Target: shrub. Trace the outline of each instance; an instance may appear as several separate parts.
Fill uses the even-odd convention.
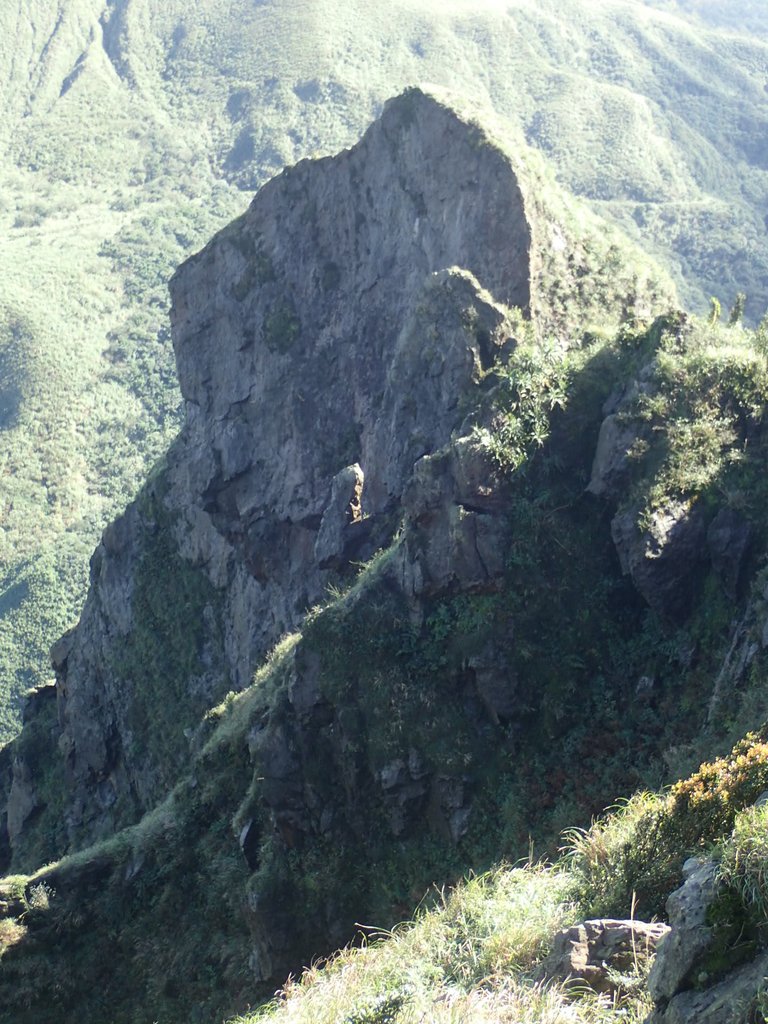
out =
[[[689,778],[674,785],[666,795],[638,794],[622,808],[595,824],[587,831],[574,830],[566,834],[569,856],[567,862],[576,886],[575,898],[580,902],[587,916],[625,916],[634,909],[642,917],[662,914],[667,895],[679,885],[682,865],[689,856],[720,841],[730,832],[738,811],[754,802],[768,786],[768,745],[752,733],[735,746],[728,756],[703,765]]]
[[[738,893],[744,906],[755,913],[763,922],[768,921],[768,804],[762,804],[747,808],[736,816],[735,825],[731,837],[724,843],[720,871],[724,882]]]

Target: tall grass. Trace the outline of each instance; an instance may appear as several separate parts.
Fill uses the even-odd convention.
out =
[[[640,1021],[649,1008],[641,996],[618,999],[584,991],[566,993],[560,986],[543,984],[536,976],[536,967],[549,951],[554,934],[578,917],[580,907],[572,901],[573,880],[568,873],[538,864],[519,867],[501,867],[483,876],[472,878],[441,898],[433,909],[422,911],[414,921],[385,934],[367,930],[360,947],[346,949],[328,962],[314,965],[298,980],[291,979],[270,1004],[237,1020],[242,1024],[275,1020],[293,1024],[409,1024],[428,1021],[437,1024],[484,1024],[525,1021],[534,1024],[596,1024],[613,1020]]]

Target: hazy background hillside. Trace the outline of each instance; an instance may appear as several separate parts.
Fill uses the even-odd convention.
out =
[[[0,741],[15,730],[21,691],[48,678],[47,647],[77,616],[86,583],[88,557],[104,523],[125,504],[181,423],[167,323],[166,281],[173,267],[246,206],[254,189],[288,162],[351,144],[389,96],[415,80],[437,83],[488,107],[550,157],[562,182],[636,237],[673,270],[684,302],[702,309],[713,294],[727,307],[739,289],[748,292],[748,315],[759,319],[768,304],[768,117],[768,17],[761,3],[612,0],[443,0],[439,2],[294,0],[6,0],[0,11],[0,415],[3,486],[0,497]]]

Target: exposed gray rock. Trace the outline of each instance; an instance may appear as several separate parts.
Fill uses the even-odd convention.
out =
[[[222,597],[207,634],[223,647],[223,667],[218,675],[204,665],[189,683],[189,699],[204,708],[230,687],[243,687],[267,648],[325,594],[330,571],[344,572],[348,563],[387,543],[400,518],[397,506],[416,460],[443,447],[466,418],[481,372],[510,341],[507,306],[530,307],[532,228],[510,159],[446,107],[416,91],[391,104],[358,146],[334,159],[300,163],[263,188],[248,211],[182,268],[172,282],[174,344],[187,414],[186,426],[156,486],[181,556],[205,574]],[[91,591],[80,625],[57,660],[64,751],[73,792],[68,816],[71,837],[102,835],[120,815],[129,820],[159,798],[168,769],[130,752],[135,695],[130,679],[115,677],[113,643],[132,632],[134,589],[142,535],[151,536],[156,524],[135,504],[106,533],[93,561]],[[455,530],[470,551],[477,578],[486,578],[477,558],[495,544],[475,515],[454,505]],[[98,788],[107,778],[118,797],[106,814]],[[297,705],[308,706],[310,688],[305,675],[295,691]]]
[[[691,858],[683,867],[684,884],[669,896],[666,906],[671,930],[659,947],[657,956],[648,978],[648,990],[655,1002],[665,1005],[674,995],[692,985],[696,967],[711,944],[713,932],[707,921],[708,911],[718,891],[717,866],[714,861]]]
[[[38,745],[49,737],[41,735],[38,727],[36,741],[26,744],[10,745],[3,750],[0,762],[0,775],[5,775],[6,786],[10,774],[10,783],[2,828],[0,832],[0,856],[5,843],[11,851],[25,825],[45,804],[39,789],[39,779],[35,760]],[[27,724],[37,719],[42,723],[50,721],[53,716],[48,712],[55,711],[56,686],[52,683],[32,689],[25,697],[22,714],[22,721]]]
[[[606,416],[601,426],[587,491],[598,497],[615,500],[620,494],[627,481],[631,468],[630,452],[640,436],[637,423],[626,419],[616,413]]]
[[[379,773],[380,784],[383,791],[391,831],[394,836],[402,836],[417,817],[423,816],[430,787],[429,779],[422,768],[421,759],[416,751],[412,751],[407,764],[402,760],[398,759],[384,766]]]
[[[711,976],[708,961],[712,954],[717,940],[715,927],[708,923],[710,911],[719,891],[718,868],[714,860],[691,858],[683,867],[684,884],[668,898],[667,909],[671,930],[659,945],[656,958],[648,978],[648,990],[657,1007],[648,1019],[648,1024],[727,1024],[748,1019],[748,1012],[768,975],[768,954],[764,953],[748,963],[731,969],[724,977]],[[742,956],[749,952],[750,946],[745,944]]]
[[[716,722],[728,697],[732,694],[756,656],[760,645],[752,636],[755,625],[754,619],[756,611],[755,602],[749,602],[743,616],[733,623],[730,642],[715,680],[709,702],[707,717],[708,724],[712,725]]]
[[[504,573],[507,526],[502,512],[508,490],[495,471],[489,455],[481,441],[474,438],[462,438],[446,449],[431,456],[426,456],[417,463],[403,499],[407,520],[412,527],[398,553],[401,585],[407,595],[418,597],[458,587],[464,590],[491,589]]]
[[[468,828],[472,809],[471,802],[471,790],[467,779],[438,776],[433,781],[427,813],[431,824],[435,831],[444,835],[446,839],[455,844],[465,835]]]
[[[655,680],[653,676],[648,675],[644,675],[639,678],[635,688],[635,696],[642,700],[648,700],[654,691],[655,684]]]
[[[633,507],[618,513],[612,520],[611,531],[623,573],[630,576],[636,588],[654,610],[666,618],[683,619],[689,611],[692,589],[706,551],[705,544],[706,534],[703,514],[696,504],[691,508],[680,502],[654,512],[649,528],[642,530],[637,526],[637,510]]]
[[[332,158],[301,162],[264,186],[247,211],[179,269],[171,283],[173,340],[186,416],[184,429],[142,494],[106,531],[92,560],[90,589],[80,624],[54,654],[60,727],[56,743],[63,813],[71,848],[109,834],[156,804],[176,782],[200,716],[230,690],[246,687],[267,650],[360,561],[388,545],[404,519],[404,534],[390,565],[391,585],[406,594],[417,621],[423,599],[448,592],[493,590],[505,565],[504,491],[481,441],[467,437],[484,394],[486,371],[514,345],[512,306],[518,307],[544,330],[569,331],[581,315],[593,317],[591,275],[602,274],[598,315],[609,317],[605,274],[593,247],[570,241],[565,223],[549,223],[543,194],[522,161],[431,95],[411,89],[388,105],[357,146]],[[251,737],[255,753],[265,764],[264,792],[281,834],[326,828],[338,811],[311,768],[314,737],[348,760],[343,786],[356,785],[357,764],[341,710],[323,705],[310,664],[296,666],[289,696],[296,721]],[[430,816],[456,840],[468,822],[472,787],[425,777],[404,782],[403,799],[410,809],[430,801]],[[189,637],[182,678],[171,679],[160,650],[156,679],[137,681],[144,658],[137,636],[153,644],[174,598],[173,580],[193,575],[169,631],[176,646]],[[503,716],[510,702],[487,675],[477,681],[485,703]],[[144,742],[161,706],[175,710],[151,746]],[[644,309],[657,284],[647,280],[648,295],[629,299]],[[13,821],[31,820],[19,795]],[[560,300],[549,304],[547,291],[556,277]],[[21,767],[16,792],[26,786]],[[153,594],[155,580],[170,584]]]
[[[768,974],[768,953],[752,962],[734,970],[720,983],[700,991],[688,990],[675,995],[664,1009],[654,1012],[647,1020],[647,1024],[732,1024],[743,1021],[760,1019],[749,1015],[758,993],[765,985]]]
[[[729,508],[722,508],[711,522],[707,532],[707,541],[713,566],[729,596],[735,599],[738,592],[740,580],[752,538],[752,527],[746,518],[737,510]]]
[[[333,479],[329,504],[323,514],[315,546],[314,553],[319,568],[343,568],[350,560],[347,550],[348,525],[361,522],[362,516],[361,507],[364,482],[364,475],[360,466],[356,463],[341,470]]]
[[[13,778],[7,805],[7,832],[11,848],[17,840],[25,823],[39,806],[39,803],[35,788],[33,767],[23,760],[17,759],[13,764]]]
[[[302,648],[294,660],[293,669],[290,675],[288,690],[290,703],[299,717],[303,719],[321,703],[322,697],[319,678],[319,659],[315,652],[307,651]]]
[[[239,843],[249,867],[252,871],[257,869],[258,865],[258,856],[261,837],[258,827],[253,819],[249,819],[240,831],[239,838]]]
[[[492,643],[482,651],[468,659],[467,668],[474,673],[475,685],[479,696],[495,724],[502,720],[512,720],[518,709],[517,705],[518,693],[517,681],[512,674],[507,661]]]
[[[621,989],[620,976],[629,972],[646,963],[654,953],[659,942],[670,930],[664,923],[649,923],[633,920],[595,919],[582,922],[562,930],[554,939],[552,952],[541,965],[540,977],[544,980],[581,985],[586,984],[599,993],[614,993]]]

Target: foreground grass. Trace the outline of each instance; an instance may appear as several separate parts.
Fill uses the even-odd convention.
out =
[[[650,1008],[639,984],[643,969],[623,997],[601,996],[589,990],[567,993],[562,986],[542,983],[536,971],[558,931],[582,918],[585,908],[578,892],[579,875],[567,867],[568,859],[558,867],[528,864],[518,867],[503,866],[460,885],[448,895],[441,893],[432,909],[422,909],[413,922],[402,924],[388,933],[366,928],[361,934],[361,947],[347,948],[330,961],[312,966],[298,981],[291,978],[271,1003],[252,1014],[237,1018],[237,1024],[276,1020],[300,1024],[369,1024],[435,1022],[477,1024],[508,1021],[557,1022],[641,1021]]]
[[[633,917],[644,903],[646,918],[662,916],[665,897],[679,885],[681,864],[689,854],[702,851],[720,860],[722,884],[736,899],[726,909],[732,928],[764,923],[768,916],[768,804],[757,801],[768,780],[768,746],[758,736],[748,736],[728,756],[711,762],[664,793],[640,793],[585,830],[567,832],[563,855],[556,865],[503,866],[460,885],[449,894],[441,893],[431,909],[422,908],[413,921],[386,932],[367,928],[361,934],[361,943],[309,968],[299,980],[291,978],[270,1003],[232,1023],[243,1024],[277,1020],[291,1024],[477,1024],[524,1021],[528,1024],[642,1022],[653,1008],[644,983],[651,962],[639,956],[630,975],[613,978],[618,995],[599,994],[586,987],[566,987],[543,980],[540,967],[559,929],[591,917]]]
[[[447,896],[443,894],[435,907],[387,934],[369,930],[361,948],[348,948],[328,963],[311,967],[298,982],[291,979],[270,1004],[251,1015],[238,1018],[239,1024],[276,1020],[302,1024],[373,1024],[430,1022],[480,1024],[495,1022],[596,1022],[613,1019],[640,1021],[649,1008],[640,995],[618,999],[580,990],[577,998],[569,997],[559,985],[546,985],[536,979],[536,969],[558,930],[578,919],[580,907],[573,897],[573,877],[567,871],[531,864],[519,868],[502,867],[466,882]]]

